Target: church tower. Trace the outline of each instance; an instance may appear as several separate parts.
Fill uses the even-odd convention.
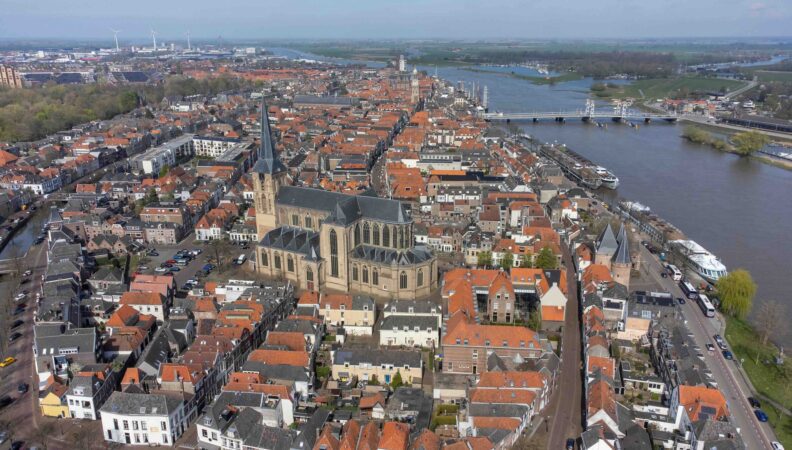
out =
[[[266,233],[277,227],[276,208],[276,198],[279,188],[286,183],[287,169],[275,154],[273,146],[266,103],[262,100],[261,109],[261,135],[257,161],[252,170],[254,189],[254,200],[256,215],[257,238],[260,242]]]

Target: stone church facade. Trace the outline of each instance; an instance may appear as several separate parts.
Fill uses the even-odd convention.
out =
[[[257,271],[268,276],[291,281],[300,289],[363,293],[386,298],[411,299],[428,297],[438,285],[437,262],[431,251],[423,246],[415,246],[412,220],[402,202],[377,197],[373,194],[351,195],[288,185],[286,167],[275,157],[266,112],[266,106],[262,105],[262,135],[258,161],[252,170],[258,239],[255,264]]]

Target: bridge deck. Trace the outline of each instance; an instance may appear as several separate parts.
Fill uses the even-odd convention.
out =
[[[600,112],[596,112],[592,114],[583,112],[536,112],[534,113],[485,113],[480,116],[486,120],[522,120],[545,119],[613,119],[636,120],[644,120],[648,119],[659,120],[677,120],[678,116],[671,114],[644,113],[632,112],[625,114]]]

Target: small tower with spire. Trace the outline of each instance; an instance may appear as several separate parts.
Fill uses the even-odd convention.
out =
[[[627,231],[624,223],[622,223],[616,238],[618,245],[617,249],[612,261],[611,267],[611,271],[613,275],[613,280],[629,289],[630,279],[632,264],[629,248],[629,240],[627,236]]]
[[[420,96],[420,89],[417,69],[414,65],[410,80],[411,96],[411,102],[416,104],[419,100]]]
[[[275,153],[270,128],[266,103],[262,99],[261,110],[261,130],[260,145],[257,155],[257,160],[252,170],[254,189],[254,200],[256,216],[257,237],[260,241],[267,232],[277,227],[276,214],[276,198],[279,188],[286,183],[287,175],[287,170],[285,166],[279,159]]]

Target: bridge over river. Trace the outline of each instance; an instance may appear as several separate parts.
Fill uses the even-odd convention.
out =
[[[573,111],[541,112],[483,112],[478,115],[488,121],[530,121],[537,122],[541,120],[552,119],[556,122],[564,122],[570,119],[581,120],[587,122],[594,122],[600,119],[631,123],[635,121],[642,121],[646,123],[656,120],[670,122],[678,121],[678,115],[669,113],[665,114],[645,112],[630,109],[631,102],[622,102],[618,104],[611,110],[597,110],[594,101],[589,99],[586,103],[585,109]]]

